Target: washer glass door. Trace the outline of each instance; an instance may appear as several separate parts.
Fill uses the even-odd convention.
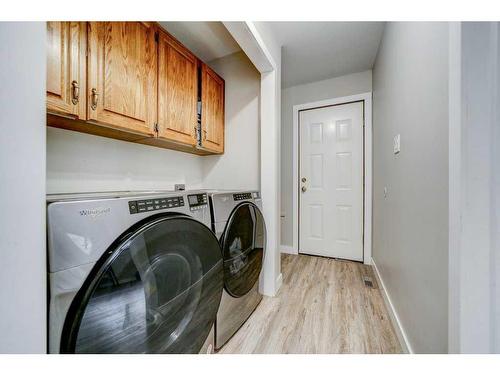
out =
[[[196,353],[200,351],[212,328],[222,293],[222,259],[218,242],[210,230],[201,223],[186,216],[170,215],[154,219],[142,225],[123,237],[114,248],[108,250],[94,268],[83,287],[74,299],[64,325],[60,352],[81,353]]]
[[[226,226],[221,242],[224,264],[224,283],[226,291],[233,297],[241,297],[250,291],[258,281],[262,266],[266,240],[265,233],[265,226],[263,216],[261,212],[255,204],[248,202],[244,202],[237,206],[231,214]]]

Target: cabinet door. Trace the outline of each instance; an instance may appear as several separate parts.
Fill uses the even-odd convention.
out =
[[[47,36],[46,40],[47,62],[46,92],[47,100],[47,112],[52,113],[65,115],[80,119],[85,119],[86,111],[86,22],[47,22]]]
[[[116,129],[151,136],[155,134],[154,129],[157,116],[157,93],[156,89],[157,71],[157,56],[154,24],[139,22],[90,22],[88,34],[89,51],[88,62],[88,118],[97,122]]]
[[[197,88],[197,58],[180,44],[166,33],[160,31],[158,45],[158,137],[194,146],[196,142],[196,128],[197,122],[196,118]]]
[[[202,64],[202,146],[206,149],[218,153],[223,153],[224,149],[224,80],[205,64]]]

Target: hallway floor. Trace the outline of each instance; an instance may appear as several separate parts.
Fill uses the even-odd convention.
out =
[[[359,263],[302,255],[296,256],[283,254],[282,259],[283,284],[276,298],[265,297],[250,318],[222,349],[219,353],[400,353],[402,349],[391,323],[371,267]],[[363,276],[370,276],[374,284],[374,289],[364,285]]]

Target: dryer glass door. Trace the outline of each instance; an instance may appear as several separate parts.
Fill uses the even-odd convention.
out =
[[[241,297],[250,291],[258,280],[261,272],[266,240],[264,219],[260,210],[253,203],[245,202],[236,207],[231,214],[226,226],[221,242],[221,247],[223,252],[224,268],[224,283],[226,291],[233,297]]]
[[[72,303],[63,328],[61,351],[74,353],[198,353],[206,340],[214,323],[221,297],[223,285],[222,272],[222,259],[218,242],[210,230],[201,223],[186,216],[173,215],[156,218],[135,228],[116,241],[116,245],[107,251],[94,268]]]

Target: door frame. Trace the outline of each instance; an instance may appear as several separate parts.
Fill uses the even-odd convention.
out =
[[[293,185],[292,221],[293,229],[293,241],[292,248],[290,252],[299,255],[299,151],[299,117],[300,111],[336,105],[339,105],[362,101],[364,104],[364,135],[363,156],[364,172],[363,195],[364,199],[363,206],[363,264],[371,264],[372,242],[372,155],[372,91],[360,94],[333,98],[320,101],[294,105],[293,110]]]
[[[253,21],[237,21],[229,22],[225,21],[224,25],[232,36],[238,43],[260,73],[261,78],[260,83],[260,187],[263,201],[262,210],[266,223],[267,240],[266,249],[266,254],[260,280],[260,293],[269,296],[276,296],[282,284],[280,249],[280,172],[281,90],[281,51],[280,44],[275,42],[275,38],[264,30],[258,29]]]

